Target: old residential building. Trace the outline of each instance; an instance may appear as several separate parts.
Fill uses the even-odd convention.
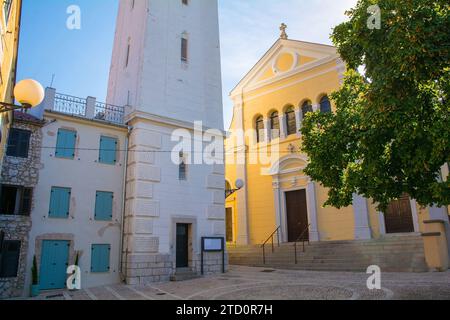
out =
[[[44,124],[43,121],[31,115],[15,111],[14,116],[14,121],[9,131],[9,136],[7,142],[7,149],[1,170],[0,187],[0,228],[4,233],[4,238],[0,262],[0,298],[4,298],[23,295],[25,280],[25,274],[27,270],[27,253],[29,245],[29,233],[32,225],[31,218],[31,213],[33,209],[39,202],[34,196],[39,177],[39,172],[41,165],[41,152],[42,134],[41,129]]]
[[[31,111],[46,122],[42,130],[42,147],[40,151],[40,163],[39,180],[34,190],[35,204],[31,214],[32,226],[28,249],[27,289],[31,281],[31,268],[33,256],[36,256],[39,274],[39,283],[41,290],[60,289],[66,287],[66,271],[68,266],[77,262],[82,271],[82,285],[88,287],[120,282],[120,260],[124,191],[124,180],[128,129],[123,120],[124,112],[123,108],[101,103],[90,97],[86,99],[59,94],[53,88],[47,88],[45,99],[40,107]]]

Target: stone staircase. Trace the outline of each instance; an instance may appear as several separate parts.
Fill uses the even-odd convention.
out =
[[[242,246],[230,246],[228,249],[230,265],[237,265],[286,269],[312,270],[319,271],[342,271],[365,272],[370,265],[378,265],[385,272],[425,272],[429,270],[425,260],[424,246],[422,236],[414,234],[415,235],[392,235],[375,240],[320,242],[306,244],[306,251],[302,252],[302,244],[298,243],[297,256],[298,263],[295,265],[295,251],[293,243],[283,244],[279,247],[275,246],[275,250],[273,254],[270,244],[266,246],[266,264],[263,263],[262,249],[260,245]]]

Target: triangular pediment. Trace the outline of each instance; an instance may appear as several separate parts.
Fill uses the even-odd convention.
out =
[[[231,93],[231,96],[240,92],[247,91],[269,84],[275,81],[280,80],[299,72],[305,71],[338,58],[338,55],[335,47],[326,45],[319,44],[300,41],[279,39],[250,71],[239,83]]]

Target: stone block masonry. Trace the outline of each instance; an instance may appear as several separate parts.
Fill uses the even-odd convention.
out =
[[[123,270],[125,270],[126,282],[129,285],[143,285],[158,282],[167,282],[176,272],[175,264],[174,264],[172,256],[168,254],[141,255],[137,254],[127,254],[123,266]],[[223,265],[222,262],[222,253],[204,253],[203,270],[205,275],[221,274]],[[193,272],[200,276],[201,274],[201,254],[195,254],[191,262]],[[228,254],[225,254],[225,259],[224,264],[226,273],[228,270]]]
[[[41,156],[42,134],[41,128],[44,123],[33,117],[15,112],[15,121],[11,128],[26,130],[31,132],[29,144],[28,157],[26,158],[13,157],[5,155],[1,171],[0,183],[3,185],[9,185],[17,187],[35,188],[38,182]],[[0,228],[5,234],[5,241],[20,241],[20,250],[17,273],[17,277],[5,278],[0,278],[0,299],[3,299],[22,296],[24,291],[25,278],[27,269],[32,267],[27,265],[27,255],[29,240],[29,235],[32,225],[31,220],[29,216],[12,215],[7,215],[3,212],[0,212]],[[34,196],[32,199],[31,210],[33,209],[35,202]]]
[[[18,129],[27,130],[32,132],[29,144],[30,146],[28,154],[28,158],[22,158],[5,156],[1,173],[1,184],[8,184],[17,186],[32,187],[36,186],[39,176],[41,152],[42,133],[40,129],[40,125],[20,122],[15,122],[13,128]]]
[[[27,268],[26,263],[29,231],[31,228],[31,222],[29,217],[19,216],[12,216],[0,215],[0,229],[5,232],[5,240],[21,241],[21,245],[19,259],[17,277],[11,278],[0,278],[0,299],[5,299],[14,297],[18,297],[22,295],[25,280],[26,268]]]
[[[122,269],[125,270],[126,280],[127,284],[132,285],[142,285],[157,282],[162,282],[169,281],[174,272],[171,254],[155,254],[151,255],[147,254],[143,255],[135,254],[125,254],[126,258]]]

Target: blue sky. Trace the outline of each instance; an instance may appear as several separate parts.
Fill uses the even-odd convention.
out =
[[[33,78],[39,81],[45,86],[50,86],[54,74],[53,86],[59,92],[82,97],[93,96],[101,100],[105,100],[118,4],[118,0],[24,0],[18,74],[18,79]],[[331,44],[329,37],[332,27],[345,19],[344,12],[355,4],[355,0],[219,0],[219,8],[221,36],[225,127],[228,127],[232,114],[232,105],[227,94],[270,47],[279,36],[279,26],[283,21],[287,24],[289,37],[293,39]],[[70,30],[66,28],[67,8],[75,4],[81,8],[81,30]]]

